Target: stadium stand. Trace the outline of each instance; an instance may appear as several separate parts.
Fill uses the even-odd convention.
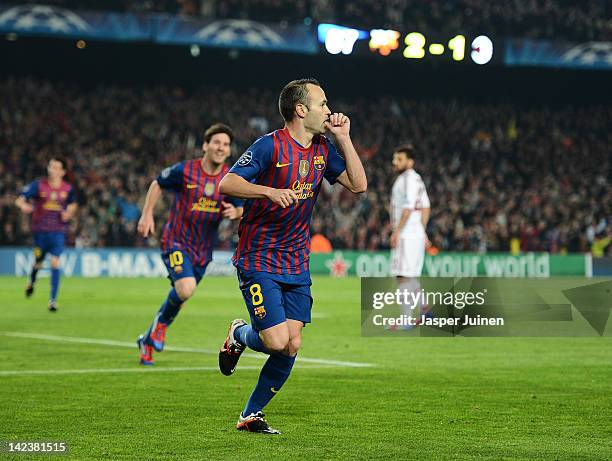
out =
[[[128,0],[46,0],[47,4],[74,9],[141,12],[162,12],[222,19],[231,18],[270,22],[303,23],[305,19],[314,22],[333,22],[345,25],[367,28],[398,28],[403,31],[407,26],[426,34],[453,30],[458,32],[485,34],[500,37],[515,37],[541,39],[558,39],[579,41],[612,39],[612,3],[600,0],[587,0],[579,2],[566,0],[528,1],[506,0],[491,2],[483,0],[434,0],[430,1],[414,0],[360,0],[356,1],[338,0],[148,0],[141,1]]]
[[[594,104],[553,107],[523,103],[480,103],[434,100],[419,101],[389,98],[334,100],[332,109],[345,112],[352,117],[354,142],[365,160],[369,181],[368,194],[355,197],[338,187],[324,187],[312,225],[337,248],[374,249],[388,248],[389,223],[387,208],[392,175],[390,161],[394,146],[410,139],[417,147],[417,167],[426,181],[433,209],[428,235],[438,250],[503,251],[516,250],[562,252],[589,251],[592,243],[612,234],[612,190],[609,183],[612,172],[611,106]],[[275,107],[276,93],[255,88],[236,90],[206,87],[189,90],[180,87],[160,86],[151,87],[103,86],[87,89],[64,83],[24,78],[0,80],[0,203],[0,245],[27,245],[29,221],[12,205],[21,186],[43,173],[50,154],[65,155],[69,160],[81,207],[78,218],[69,230],[72,242],[79,247],[133,246],[156,245],[155,241],[144,242],[137,237],[135,230],[140,205],[149,183],[165,166],[199,154],[203,128],[216,121],[228,122],[236,131],[234,159],[260,135],[283,125]],[[225,226],[220,233],[226,248],[235,234],[233,228]],[[159,230],[168,208],[160,205],[157,221]],[[610,254],[612,245],[603,250]]]

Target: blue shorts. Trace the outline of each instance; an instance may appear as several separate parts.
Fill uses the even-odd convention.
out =
[[[169,277],[173,285],[177,280],[188,277],[194,277],[197,285],[204,275],[208,264],[208,262],[203,265],[194,266],[189,255],[185,252],[180,250],[171,250],[166,253],[162,253],[162,259],[167,268],[169,275]]]
[[[311,322],[311,311],[313,301],[310,288],[310,277],[307,277],[307,283],[301,284],[291,284],[282,282],[275,275],[266,272],[248,271],[237,269],[239,283],[250,317],[253,327],[257,330],[261,331],[279,324],[289,319],[300,321],[305,324]]]
[[[64,249],[65,239],[65,234],[62,232],[33,232],[34,242],[34,252],[36,260],[42,260],[45,256],[48,253],[59,258]]]

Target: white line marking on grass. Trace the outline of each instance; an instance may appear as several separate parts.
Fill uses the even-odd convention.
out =
[[[76,374],[84,374],[107,373],[111,374],[128,373],[144,373],[167,372],[202,371],[219,371],[218,367],[171,367],[165,368],[140,366],[136,368],[118,368],[96,369],[77,369],[55,370],[4,370],[0,371],[0,377],[30,375],[53,375]],[[261,367],[255,366],[241,366],[239,370],[260,370]],[[307,366],[302,368],[312,369],[315,368],[330,368],[323,366]]]
[[[72,374],[105,373],[134,373],[169,372],[192,371],[218,371],[218,367],[176,367],[164,368],[139,366],[138,368],[119,368],[97,369],[88,369],[44,370],[8,370],[0,371],[0,377],[7,376],[34,375],[49,375]],[[259,369],[259,367],[251,366],[245,366],[240,369],[254,370]]]
[[[136,348],[136,342],[129,342],[113,340],[89,338],[61,336],[19,332],[0,332],[3,336],[51,341],[81,343],[84,344],[93,344],[118,347]],[[369,363],[310,358],[300,356],[298,361],[302,363],[309,363],[340,367],[359,368],[376,366]],[[169,351],[199,353],[213,355],[217,355],[219,351],[215,350],[176,346],[166,346],[164,350]],[[267,356],[263,354],[257,354],[245,353],[244,357],[262,360],[266,360]]]
[[[321,312],[313,312],[311,315],[313,319],[325,319],[330,317],[331,316],[327,313]]]

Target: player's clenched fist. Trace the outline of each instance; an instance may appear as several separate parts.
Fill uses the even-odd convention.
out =
[[[269,194],[268,197],[272,202],[279,205],[283,208],[287,207],[298,201],[298,198],[294,191],[290,189],[272,189]]]
[[[61,213],[61,218],[62,222],[67,222],[71,220],[73,215],[67,210],[63,210]]]
[[[223,201],[222,200],[221,204],[223,208],[222,215],[223,217],[228,219],[233,220],[237,219],[241,217],[241,213],[235,206],[230,203]]]
[[[154,233],[154,220],[152,215],[143,214],[140,219],[138,223],[138,233],[143,237],[148,237],[148,235]]]
[[[345,114],[341,113],[334,113],[329,116],[329,118],[324,124],[325,128],[336,136],[348,135],[350,130],[350,119]]]

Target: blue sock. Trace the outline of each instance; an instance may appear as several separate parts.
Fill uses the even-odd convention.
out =
[[[262,352],[268,354],[270,353],[264,344],[259,335],[258,329],[256,331],[252,326],[247,324],[237,328],[234,331],[234,339],[238,341],[247,346],[253,350],[258,352]]]
[[[176,292],[176,291],[173,287],[168,294],[167,298],[162,305],[159,311],[159,322],[169,325],[171,324],[177,315],[181,307],[183,302],[180,298]]]
[[[52,300],[56,300],[59,286],[60,276],[60,269],[58,268],[56,269],[52,268],[51,271],[51,292],[50,299]]]
[[[243,411],[243,417],[263,410],[263,409],[280,389],[290,375],[296,356],[291,357],[283,354],[271,354],[262,369],[257,384],[248,401]]]

